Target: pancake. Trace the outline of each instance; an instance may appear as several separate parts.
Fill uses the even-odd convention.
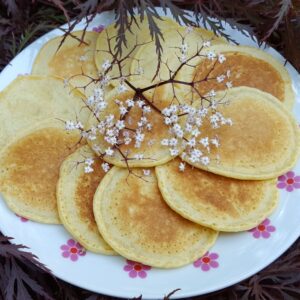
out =
[[[247,230],[253,228],[262,222],[276,208],[279,196],[275,180],[262,181],[238,180],[217,175],[192,167],[187,164],[183,172],[178,169],[180,159],[174,159],[166,164],[155,168],[159,187],[164,199],[172,209],[184,217],[198,224],[209,227],[215,230],[222,231],[233,232]]]
[[[191,222],[183,218],[168,207],[162,198],[157,185],[157,179],[152,168],[150,175],[142,179],[136,176],[129,175],[128,170],[114,167],[107,174],[103,179],[98,187],[94,197],[94,214],[99,229],[104,238],[114,250],[128,259],[140,262],[154,267],[167,268],[175,268],[189,263],[200,257],[215,243],[218,233],[215,231]],[[134,169],[135,174],[142,175],[141,169]]]
[[[81,98],[84,96],[79,92],[75,90],[70,86],[64,86],[63,80],[54,77],[34,76],[19,76],[8,86],[0,93],[0,151],[19,131],[31,126],[42,120],[49,118],[55,118],[65,120],[75,120],[77,117],[84,125],[89,115],[89,111],[81,108],[84,106]]]
[[[133,59],[140,46],[133,49],[136,44],[141,44],[149,43],[152,39],[149,30],[149,24],[146,15],[141,23],[140,16],[136,16],[136,24],[133,20],[130,30],[125,31],[126,45],[123,45],[122,52],[118,58],[122,58],[126,57],[130,52],[130,57],[123,62],[122,66],[123,76],[130,74],[130,66],[134,59]],[[99,34],[96,45],[96,51],[95,60],[98,70],[101,71],[102,69],[102,65],[107,59],[111,64],[113,60],[111,53],[107,52],[109,50],[109,46],[108,39],[110,39],[110,48],[114,51],[117,42],[116,38],[118,35],[116,25],[117,24],[113,23],[108,26]],[[166,17],[161,17],[162,20],[156,19],[157,24],[162,32],[174,28],[178,28],[181,26],[171,19]],[[112,77],[120,77],[119,71],[115,64],[109,74]],[[120,82],[118,80],[110,82],[115,86]],[[137,69],[133,71],[136,73]]]
[[[0,154],[0,193],[2,193],[9,208],[15,213],[31,220],[43,223],[58,224],[60,223],[57,207],[56,194],[56,186],[59,176],[59,171],[60,165],[65,158],[76,149],[80,136],[78,132],[67,132],[64,128],[63,123],[57,120],[47,120],[34,126],[33,128],[27,129],[19,135],[2,150]]]
[[[115,148],[105,140],[104,135],[99,133],[97,127],[100,122],[105,120],[106,116],[113,115],[114,117],[114,123],[121,118],[119,107],[115,102],[115,100],[119,100],[123,107],[127,107],[126,100],[133,98],[134,94],[130,91],[120,94],[114,89],[106,98],[107,106],[99,115],[98,120],[92,113],[88,122],[87,128],[94,128],[96,132],[96,136],[95,140],[87,140],[90,146],[100,157],[108,148],[114,148],[114,152],[112,156],[107,155],[103,156],[103,160],[120,167],[149,167],[159,165],[171,160],[174,156],[171,155],[169,149],[161,144],[161,140],[169,138],[173,137],[169,130],[169,126],[165,125],[163,116],[158,112],[153,109],[151,112],[145,115],[147,119],[151,124],[153,129],[149,130],[145,128],[142,132],[144,135],[144,140],[141,142],[140,147],[136,147],[134,138],[135,132],[129,129],[134,129],[139,128],[137,124],[142,116],[142,110],[136,104],[131,108],[124,121],[125,128],[119,131],[119,141],[121,144],[119,148],[122,154]],[[129,144],[125,145],[125,135],[127,133],[132,140]],[[180,153],[180,145],[178,145],[178,156]],[[126,164],[125,156],[128,159]],[[137,156],[142,155],[142,157],[137,158]]]
[[[220,83],[216,80],[209,80],[198,84],[197,88],[202,95],[206,95],[209,91],[213,90],[217,91],[226,89],[226,83],[230,82],[234,87],[245,86],[259,89],[263,91],[271,94],[285,104],[287,108],[291,109],[293,105],[295,98],[290,77],[287,70],[282,63],[269,54],[257,48],[244,46],[222,45],[215,45],[204,50],[204,55],[212,51],[217,55],[223,53],[226,59],[223,63],[217,63],[208,77],[213,78],[226,74],[227,70],[230,70],[229,79],[226,75],[224,80]],[[203,80],[212,68],[215,59],[210,60],[202,57],[194,59],[191,63],[194,67],[184,67],[179,74],[177,79],[187,79],[197,81]]]
[[[69,81],[72,85],[88,96],[92,95],[96,84],[89,84],[91,81],[87,76],[97,79],[98,75],[97,68],[94,61],[95,49],[98,33],[86,31],[84,38],[84,43],[79,42],[84,31],[76,31],[71,34],[74,36],[67,37],[58,51],[58,48],[63,38],[62,36],[57,37],[50,40],[42,47],[34,61],[31,74],[36,75],[54,75]],[[88,76],[81,75],[82,73]],[[88,88],[84,89],[85,85]]]
[[[144,88],[169,79],[170,77],[170,70],[175,71],[180,66],[181,62],[179,58],[181,55],[181,50],[180,48],[183,42],[182,39],[184,36],[184,42],[187,46],[186,53],[185,55],[187,59],[193,56],[202,46],[204,41],[211,41],[212,45],[226,43],[225,39],[217,37],[212,32],[202,28],[194,27],[189,31],[190,28],[182,26],[178,28],[170,29],[164,33],[164,41],[162,42],[163,52],[158,74],[157,72],[157,59],[156,46],[154,42],[141,46],[135,55],[131,65],[131,74],[139,67],[145,70],[143,74],[131,78],[131,83],[137,87]],[[145,97],[153,99],[153,104],[159,108],[162,109],[171,104],[173,97],[172,85],[166,84],[147,91],[144,94]],[[177,89],[182,89],[187,87],[175,83],[174,88]],[[157,74],[156,78],[153,77]]]
[[[98,253],[113,255],[115,253],[108,244],[104,241],[97,228],[93,213],[93,198],[97,187],[105,174],[101,167],[101,160],[97,158],[88,146],[83,146],[69,156],[62,164],[60,170],[60,176],[58,181],[56,194],[57,198],[57,202],[60,219],[64,226],[76,240],[88,250]],[[92,158],[96,161],[93,165],[94,172],[89,173],[85,173],[84,168],[84,163],[78,164],[78,162],[82,162],[87,158]]]
[[[200,163],[194,163],[189,160],[188,156],[184,159],[190,164],[201,169],[207,170],[213,173],[233,178],[255,180],[271,179],[283,174],[294,167],[299,155],[300,140],[298,124],[292,115],[283,104],[270,94],[261,91],[253,88],[243,87],[229,89],[226,93],[227,105],[218,105],[218,111],[222,113],[225,118],[232,118],[233,126],[226,125],[214,129],[208,121],[211,115],[207,117],[203,123],[202,129],[203,135],[211,139],[217,136],[220,142],[220,147],[211,146],[210,153],[210,163],[206,166]],[[224,98],[224,92],[219,92],[215,99]]]

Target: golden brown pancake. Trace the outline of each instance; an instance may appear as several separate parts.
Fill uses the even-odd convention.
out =
[[[114,250],[128,259],[138,261],[144,264],[156,267],[167,268],[178,267],[189,263],[202,256],[214,243],[217,237],[217,232],[186,220],[169,208],[162,198],[157,185],[157,180],[153,169],[151,169],[151,174],[143,179],[133,175],[129,175],[128,170],[114,167],[102,180],[95,194],[94,201],[94,214],[99,229],[104,238]],[[139,176],[143,174],[140,169],[133,169],[134,173]]]
[[[91,82],[88,76],[96,79],[98,75],[97,69],[94,60],[96,41],[99,33],[86,31],[84,35],[84,42],[80,41],[82,37],[83,31],[76,31],[71,34],[73,35],[67,37],[61,47],[58,49],[63,37],[59,36],[48,41],[41,49],[34,62],[32,70],[32,74],[37,75],[54,75],[69,81],[74,86],[78,88],[87,95],[90,96],[93,92],[95,85],[93,84],[87,85]],[[82,87],[89,85],[86,90]],[[82,73],[87,76],[82,76]]]
[[[223,54],[226,59],[223,63],[219,63],[215,64],[216,59],[211,60],[201,57],[193,60],[192,65],[197,66],[192,68],[189,67],[183,68],[177,78],[194,78],[194,82],[201,82],[196,85],[202,95],[206,95],[209,91],[213,90],[217,91],[226,89],[226,82],[232,83],[233,87],[245,86],[259,89],[263,91],[271,94],[277,98],[289,108],[292,108],[295,98],[291,83],[291,79],[284,65],[269,54],[259,49],[253,47],[226,45],[216,45],[206,49],[203,53],[205,55],[209,52],[214,52],[216,55]],[[217,80],[204,80],[209,73],[209,78],[215,78],[221,75],[225,75],[225,80],[219,83]],[[228,78],[227,74],[228,69],[230,72]]]
[[[130,66],[133,61],[134,63],[134,57],[136,53],[143,44],[148,43],[152,40],[149,30],[149,25],[147,17],[144,16],[143,22],[140,21],[140,16],[137,14],[136,19],[137,23],[133,22],[130,30],[125,31],[126,44],[122,49],[122,54],[118,58],[122,58],[129,57],[123,62],[122,67],[123,76],[126,76],[130,74]],[[117,24],[113,23],[106,27],[99,35],[98,39],[97,39],[95,60],[97,67],[100,72],[103,70],[102,65],[107,59],[111,64],[113,61],[113,56],[108,52],[109,48],[109,44],[108,40],[110,40],[110,47],[114,52],[117,42],[116,38],[118,35],[116,25]],[[180,27],[180,25],[169,18],[165,17],[161,17],[161,20],[157,19],[156,20],[157,23],[162,32],[171,29],[176,29]],[[109,74],[112,78],[116,77],[120,77],[119,70],[115,64]],[[118,80],[110,82],[115,86],[118,84]],[[134,70],[134,75],[137,70]],[[135,47],[138,43],[139,46]]]
[[[227,42],[224,38],[220,38],[214,35],[213,32],[197,27],[190,28],[183,26],[176,28],[169,28],[164,34],[164,41],[162,42],[163,52],[161,59],[161,63],[159,66],[159,71],[157,72],[158,65],[157,60],[156,46],[154,41],[141,46],[135,55],[134,59],[131,64],[131,73],[134,74],[139,67],[144,70],[143,74],[131,77],[131,83],[137,87],[142,88],[148,87],[159,83],[170,78],[170,70],[175,71],[180,66],[181,62],[178,57],[181,57],[181,50],[180,48],[183,43],[187,46],[186,54],[185,55],[187,59],[193,56],[202,46],[204,41],[211,41],[211,45],[223,44]],[[154,105],[161,109],[171,104],[173,96],[172,86],[168,84],[147,91],[143,94],[149,99],[153,99]],[[174,87],[178,89],[185,88],[183,85],[175,84]]]
[[[0,152],[0,190],[9,208],[19,215],[38,222],[56,224],[60,223],[57,209],[56,192],[56,186],[59,175],[59,169],[62,162],[69,154],[75,150],[80,137],[77,132],[66,132],[60,121],[52,120],[37,124],[34,128],[28,129],[17,137]]]
[[[10,142],[20,130],[23,130],[39,122],[49,118],[57,118],[65,121],[78,119],[85,125],[90,113],[87,109],[81,109],[84,105],[81,99],[83,95],[72,87],[68,85],[64,85],[63,80],[54,77],[36,76],[19,76],[0,93],[0,149]]]
[[[143,132],[145,134],[145,138],[140,147],[136,149],[134,140],[128,145],[124,144],[124,139],[123,134],[125,131],[130,134],[130,137],[133,138],[135,132],[126,128],[133,129],[137,129],[137,123],[142,116],[141,110],[136,104],[129,112],[125,120],[125,128],[120,131],[120,135],[119,136],[121,144],[119,148],[122,154],[117,150],[115,148],[114,155],[110,156],[106,155],[102,157],[104,160],[114,165],[121,167],[149,167],[162,164],[173,158],[170,153],[169,149],[161,144],[161,140],[165,138],[171,138],[168,126],[164,124],[164,119],[162,115],[153,109],[150,113],[146,115],[153,127],[149,132],[146,128]],[[119,95],[115,89],[106,98],[108,105],[99,115],[99,120],[93,115],[91,115],[88,124],[89,128],[94,127],[109,114],[113,114],[115,121],[121,119],[119,108],[120,107],[114,103],[116,99],[123,103],[123,106],[126,106],[126,100],[133,98],[133,93],[129,91]],[[113,148],[104,138],[103,134],[97,134],[97,140],[89,140],[88,142],[92,149],[99,155],[105,153],[105,150],[109,148]],[[137,159],[134,157],[138,154],[144,155],[142,159]],[[96,150],[95,146],[101,149]],[[128,159],[126,164],[125,156]]]
[[[210,162],[206,167],[200,163],[193,163],[186,158],[184,158],[190,164],[202,169],[221,175],[233,178],[242,179],[258,180],[275,178],[293,168],[298,158],[299,147],[300,143],[299,130],[296,120],[283,104],[270,94],[261,91],[256,89],[246,87],[230,88],[226,93],[226,99],[229,101],[227,105],[219,105],[218,110],[227,118],[232,118],[233,126],[226,125],[216,129],[213,129],[207,118],[202,127],[202,133],[210,139],[218,135],[220,142],[219,148],[212,146],[210,150]],[[219,92],[215,99],[219,99],[224,96],[224,92]]]
[[[171,208],[184,217],[201,225],[206,226],[219,231],[226,231],[231,232],[247,230],[255,227],[268,216],[269,216],[276,207],[278,200],[278,192],[275,184],[275,180],[261,181],[251,181],[228,178],[191,167],[187,164],[183,172],[178,169],[180,159],[175,159],[165,164],[155,168],[159,187],[164,199]]]
[[[103,239],[98,230],[93,213],[93,200],[94,194],[100,182],[105,174],[101,167],[101,161],[88,146],[83,146],[70,155],[66,159],[62,164],[60,170],[60,175],[57,186],[57,202],[60,219],[64,226],[76,240],[80,242],[85,248],[93,252],[111,255],[115,253],[107,243]],[[90,173],[85,173],[84,169],[85,165],[84,162],[86,158],[93,158],[95,161],[92,167],[94,171]]]

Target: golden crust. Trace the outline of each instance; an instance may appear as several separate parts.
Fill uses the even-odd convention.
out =
[[[94,214],[99,229],[106,241],[110,244],[112,248],[125,257],[151,266],[163,268],[169,268],[178,267],[189,263],[200,257],[214,244],[217,237],[217,232],[191,222],[183,218],[173,211],[165,204],[159,191],[153,168],[151,171],[151,175],[143,180],[137,176],[129,175],[127,170],[114,167],[104,178],[100,184],[94,196]],[[142,175],[141,170],[134,169],[135,174]]]
[[[126,38],[126,47],[123,47],[122,57],[126,57],[130,52],[130,58],[128,58],[123,66],[122,70],[124,75],[130,74],[130,66],[136,53],[141,46],[137,46],[134,50],[133,48],[136,44],[143,45],[141,44],[149,43],[152,39],[149,32],[149,26],[148,19],[144,16],[143,22],[140,21],[140,16],[136,16],[137,24],[133,22],[131,26],[131,31],[127,30],[125,34]],[[105,60],[112,62],[113,59],[111,54],[107,51],[109,50],[108,37],[110,40],[110,47],[113,51],[115,49],[116,43],[117,30],[114,23],[112,23],[103,30],[99,35],[96,45],[96,49],[95,62],[99,71],[102,70],[102,65]],[[162,21],[156,20],[158,22],[160,29],[164,32],[166,29],[175,28],[175,29],[181,27],[171,19],[166,17],[161,17]],[[115,65],[110,72],[110,77],[120,77],[118,69]],[[116,86],[118,83],[118,81],[111,81],[112,86]]]
[[[34,127],[24,131],[2,150],[0,154],[0,189],[8,206],[17,214],[32,220],[44,223],[59,224],[60,222],[57,210],[56,195],[56,185],[59,175],[59,170],[61,162],[75,149],[76,144],[80,138],[79,134],[74,132],[66,132],[59,120],[50,120],[35,125]]]
[[[197,85],[198,90],[204,95],[211,90],[226,90],[225,82],[231,81],[234,87],[245,86],[256,88],[271,94],[284,103],[287,108],[292,109],[295,99],[295,95],[293,90],[290,76],[287,70],[282,63],[269,54],[257,48],[246,46],[220,45],[216,45],[205,49],[203,52],[204,55],[211,51],[217,54],[225,54],[226,60],[221,64],[216,64],[209,76],[213,78],[223,74],[230,70],[230,77],[219,84],[216,80],[204,81]],[[199,57],[192,60],[190,64],[196,67],[185,67],[178,73],[177,80],[195,78],[195,81],[199,81],[206,77],[208,70],[212,70],[213,62],[202,57]]]
[[[94,84],[89,84],[90,80],[87,76],[97,79],[97,69],[94,60],[95,50],[98,33],[86,31],[84,38],[84,43],[79,43],[84,31],[76,31],[71,34],[75,37],[68,36],[58,51],[57,50],[62,40],[63,36],[56,37],[50,40],[42,47],[34,61],[31,73],[34,75],[53,75],[69,81],[69,83],[78,88],[85,94],[89,96],[93,94]],[[82,88],[87,85],[88,85],[86,89]],[[81,75],[83,72],[86,76]]]
[[[62,80],[54,77],[36,76],[19,76],[0,93],[0,149],[8,143],[14,137],[16,133],[39,122],[48,118],[55,118],[63,120],[74,120],[77,116],[83,124],[87,121],[89,114],[88,110],[82,110],[83,103],[81,99],[84,96],[79,92],[69,85],[65,86]]]
[[[163,116],[152,108],[151,114],[147,115],[149,121],[152,125],[151,131],[144,130],[145,136],[144,140],[141,144],[141,148],[136,148],[134,142],[132,142],[128,145],[122,144],[119,148],[124,155],[128,150],[127,163],[122,155],[116,149],[113,156],[104,155],[102,159],[116,166],[123,167],[150,167],[162,164],[172,159],[172,157],[167,147],[161,145],[160,141],[164,138],[170,138],[171,136],[168,126],[164,124]],[[100,113],[99,120],[103,120],[105,115],[106,116],[112,113],[117,121],[120,117],[119,106],[115,104],[114,100],[117,99],[122,102],[124,102],[128,99],[132,99],[133,95],[133,92],[127,92],[120,94],[114,90],[106,97],[108,105],[106,109]],[[125,120],[125,124],[126,128],[137,128],[137,123],[142,116],[141,109],[135,105],[128,114]],[[88,140],[90,147],[95,150],[95,146],[100,146],[100,150],[95,151],[99,155],[103,154],[107,148],[111,146],[104,140],[104,136],[98,134],[97,139],[93,141]],[[100,122],[91,114],[88,124],[88,129],[96,125]],[[135,154],[142,154],[144,158],[142,159],[135,159]],[[126,130],[121,130],[120,137],[122,137],[124,131],[129,132],[133,138],[132,131]]]
[[[255,89],[246,87],[230,88],[226,93],[226,97],[229,101],[228,105],[219,106],[219,111],[227,118],[231,118],[233,122],[232,126],[226,125],[214,130],[208,121],[204,122],[202,130],[209,139],[217,135],[220,141],[220,147],[211,149],[210,155],[211,161],[209,165],[205,167],[201,164],[188,161],[189,164],[216,174],[239,179],[260,180],[274,178],[284,173],[292,168],[295,164],[298,158],[298,151],[300,144],[299,128],[296,121],[292,115],[281,102],[271,95]],[[224,97],[224,92],[219,92],[216,99]],[[218,163],[218,155],[221,161]]]
[[[98,230],[93,213],[93,200],[94,194],[100,182],[105,174],[101,167],[101,160],[97,158],[90,148],[87,146],[83,146],[69,156],[61,165],[59,179],[57,185],[56,193],[58,210],[60,219],[64,226],[71,234],[78,241],[87,249],[93,252],[100,253],[108,255],[112,255],[116,254],[111,248],[103,239]],[[88,174],[84,172],[84,164],[78,162],[82,162],[87,157],[92,158],[96,161],[93,165],[94,172]]]
[[[156,47],[154,42],[148,43],[140,47],[136,53],[130,67],[131,74],[135,74],[139,67],[144,70],[143,74],[136,76],[132,76],[130,80],[136,87],[142,88],[170,79],[170,70],[175,71],[181,64],[179,57],[181,56],[180,47],[182,43],[182,37],[187,45],[187,50],[186,57],[188,58],[194,55],[201,47],[204,41],[210,40],[213,45],[223,44],[226,43],[225,39],[217,37],[212,32],[202,28],[194,27],[192,31],[188,32],[187,27],[181,26],[178,28],[170,28],[164,32],[164,40],[162,46],[164,51],[162,55],[161,62],[162,62],[159,66],[159,71],[157,70],[158,66],[157,59]],[[148,91],[143,94],[148,98],[154,98],[156,103],[157,101],[160,108],[165,107],[170,104],[170,96],[172,92],[172,87],[169,85],[164,85]],[[174,87],[177,89],[183,88],[183,86],[175,83]]]
[[[164,165],[155,168],[159,187],[164,199],[171,208],[184,217],[201,225],[209,227],[215,230],[232,232],[248,230],[256,226],[274,211],[278,202],[278,191],[276,188],[275,180],[263,181],[251,181],[232,179],[206,172],[190,166],[186,165],[184,172],[179,171],[178,167],[180,160],[176,159]]]

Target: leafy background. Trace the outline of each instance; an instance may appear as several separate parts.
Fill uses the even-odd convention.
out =
[[[170,8],[175,18],[184,23],[190,23],[181,8],[191,9],[197,17],[218,34],[226,36],[222,31],[223,27],[220,20],[225,19],[236,29],[242,32],[247,31],[252,37],[256,36],[260,42],[266,42],[278,50],[300,71],[300,1],[284,0],[279,1],[245,0],[228,1],[206,0],[162,0],[158,1],[144,0],[89,0],[85,1],[75,0],[0,0],[0,71],[8,64],[10,60],[35,39],[52,29],[71,20],[75,20],[75,24],[85,19],[89,22],[95,14],[105,10],[112,9],[116,11],[118,28],[120,35],[118,46],[120,51],[125,42],[122,33],[130,26],[132,19],[127,18],[127,13],[131,14],[134,6],[151,20],[150,32],[155,40],[159,54],[160,48],[161,33],[155,22],[157,16],[153,6],[157,5]],[[15,245],[11,239],[0,234],[0,299],[10,300],[45,299],[62,299],[110,300],[115,298],[94,294],[66,283],[54,277],[48,269],[22,245]],[[228,299],[232,300],[260,299],[267,300],[280,299],[293,300],[300,299],[300,238],[294,245],[281,257],[268,267],[250,278],[229,288],[206,296],[196,297],[189,299],[214,300]],[[171,295],[162,295],[162,299],[173,299]],[[141,295],[136,295],[136,299],[142,299]]]

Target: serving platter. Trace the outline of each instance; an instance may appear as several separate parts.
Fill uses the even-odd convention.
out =
[[[180,298],[204,294],[224,288],[242,280],[256,273],[268,265],[283,253],[300,235],[300,160],[294,169],[279,177],[276,183],[277,187],[280,191],[280,202],[278,207],[272,215],[253,230],[240,233],[222,233],[213,247],[204,257],[187,266],[181,268],[165,270],[153,268],[115,256],[97,255],[86,251],[59,225],[48,225],[36,223],[15,215],[6,206],[0,195],[0,230],[6,235],[14,238],[14,242],[24,244],[45,264],[50,268],[57,277],[73,284],[92,291],[113,296],[131,298],[142,294],[144,299],[160,299],[173,290],[181,288],[172,298]],[[45,42],[54,37],[62,34],[62,30],[56,29],[43,36],[30,45],[17,56],[11,62],[0,74],[0,91],[20,74],[24,75],[29,74],[35,57]],[[296,100],[293,112],[300,125],[300,76],[288,62],[286,66],[293,80],[293,87],[296,94]],[[114,21],[114,12],[107,12],[99,15],[93,20],[88,29],[99,32],[106,26]],[[258,47],[257,43],[250,38],[243,35],[225,24],[226,32],[240,44]],[[263,49],[284,63],[284,58],[272,48]],[[78,30],[84,28],[84,23],[80,23],[74,30]]]

